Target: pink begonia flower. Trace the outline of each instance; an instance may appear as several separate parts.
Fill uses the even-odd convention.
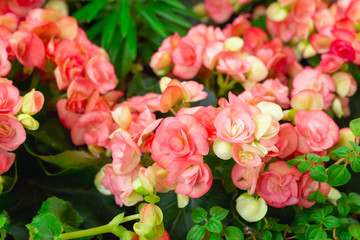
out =
[[[312,90],[307,89],[299,92],[291,98],[291,108],[298,110],[304,110],[308,111],[313,110],[321,110],[323,109],[324,101],[322,96],[319,92]]]
[[[112,160],[113,169],[116,174],[121,175],[129,173],[133,171],[138,165],[140,161],[141,152],[137,144],[133,140],[128,132],[123,130],[115,132],[114,136],[110,140],[110,149],[111,147],[113,162]]]
[[[215,120],[214,124],[217,130],[217,137],[222,140],[226,142],[235,143],[249,143],[254,140],[255,124],[254,120],[249,112],[241,108],[233,107],[227,107],[220,111]]]
[[[340,57],[346,62],[351,62],[355,60],[355,51],[352,47],[350,43],[346,41],[338,39],[337,39],[333,41],[330,46],[330,53]]]
[[[309,41],[311,45],[317,53],[321,54],[326,53],[328,52],[331,44],[333,40],[332,37],[326,35],[321,33],[316,33],[312,34],[309,40]]]
[[[182,99],[185,94],[185,91],[181,83],[176,79],[172,79],[166,86],[166,87],[161,95],[160,102],[160,110],[163,114],[164,113],[168,112],[174,105]]]
[[[280,208],[290,205],[296,204],[298,202],[299,198],[298,181],[302,173],[299,172],[295,166],[289,168],[285,161],[278,161],[270,164],[269,167],[269,171],[263,172],[259,177],[257,182],[256,193],[266,201],[268,205],[275,207]]]
[[[200,84],[195,81],[183,81],[185,82],[181,82],[181,84],[186,94],[186,99],[183,100],[186,102],[195,102],[200,101],[206,99],[206,98],[208,95],[204,90],[204,85],[202,84]]]
[[[187,158],[180,158],[172,161],[171,164],[167,165],[166,169],[169,173],[167,179],[167,183],[170,187],[176,184],[175,192],[178,194],[186,195],[192,198],[196,198],[200,197],[206,193],[210,188],[212,184],[213,178],[211,170],[208,165],[204,163],[202,155],[193,155]]]
[[[225,42],[226,38],[222,31],[219,27],[209,26],[204,25],[206,24],[198,24],[189,30],[187,36],[186,34],[186,39],[190,39],[194,44],[199,44],[203,46],[205,46],[209,43],[216,41]]]
[[[290,123],[285,123],[280,125],[280,130],[278,134],[279,137],[275,145],[278,151],[274,152],[270,152],[269,151],[268,156],[282,158],[286,158],[295,152],[297,148],[298,144],[297,133],[294,126]]]
[[[234,7],[232,3],[231,3],[227,0],[205,0],[204,3],[206,11],[211,19],[216,23],[219,24],[226,22],[232,15],[234,11]]]
[[[262,162],[260,156],[264,155],[264,153],[258,148],[257,147],[246,144],[234,144],[232,150],[232,157],[236,163],[243,167],[247,168],[251,167],[255,167],[259,166]]]
[[[164,50],[162,51],[158,51],[152,55],[150,62],[150,67],[154,69],[157,72],[169,68],[171,65],[171,53],[168,51]]]
[[[15,0],[8,2],[8,8],[19,17],[25,17],[28,13],[32,9],[41,7],[45,2],[45,0]]]
[[[339,138],[339,128],[332,118],[328,116],[325,112],[317,110],[310,111],[298,110],[295,115],[294,119],[298,136],[298,148],[297,150],[301,153],[321,152],[322,151],[327,150],[332,147],[336,144]]]
[[[85,55],[81,53],[77,46],[75,42],[70,40],[62,40],[57,46],[55,56],[55,62],[57,66],[54,72],[58,88],[61,90],[67,89],[70,83],[75,80],[79,77],[83,77],[85,74],[85,65],[87,60]]]
[[[296,75],[293,81],[293,87],[291,95],[294,96],[299,92],[303,90],[308,89],[313,90],[319,92],[323,96],[324,102],[324,109],[328,109],[331,105],[333,99],[335,95],[332,93],[336,90],[334,81],[331,76],[318,70],[308,67],[303,69],[300,73]]]
[[[44,44],[40,38],[35,34],[31,32],[27,32],[19,30],[15,32],[10,40],[11,49],[14,53],[21,64],[22,64],[26,67],[37,67],[41,69],[45,69],[47,62],[45,54],[45,49]]]
[[[264,43],[268,41],[268,37],[266,33],[263,29],[256,27],[250,27],[246,29],[245,28],[244,37],[244,49],[251,51],[255,50],[262,46]]]
[[[254,194],[256,187],[259,174],[263,171],[265,165],[263,162],[262,164],[256,167],[245,167],[238,164],[235,164],[232,170],[231,177],[232,175],[232,180],[235,186],[243,190],[247,190],[250,195]]]
[[[114,195],[116,203],[121,207],[124,205],[127,206],[132,206],[143,199],[142,195],[135,192],[132,186],[133,181],[138,177],[138,171],[133,171],[127,174],[121,175],[117,175],[112,167],[113,166],[105,166],[104,171],[105,175],[101,181],[102,185],[107,189]]]
[[[340,57],[332,54],[328,54],[322,54],[320,64],[319,62],[318,67],[321,71],[331,73],[336,71],[346,62]]]
[[[7,28],[12,32],[15,32],[18,25],[19,18],[14,14],[12,13],[7,13],[0,16],[0,25]]]
[[[227,52],[223,52],[219,54],[218,58],[218,62],[216,66],[216,69],[224,73],[228,74],[232,76],[237,80],[241,81],[245,81],[245,78],[244,73],[245,73],[249,72],[251,68],[251,64],[247,61],[237,56],[237,53]]]
[[[8,80],[4,78],[0,78],[0,114],[6,114],[15,115],[21,108],[22,101],[22,97],[20,95],[19,91],[16,87],[12,85],[12,81]]]
[[[273,21],[269,18],[266,19],[266,24],[268,33],[275,36],[279,37],[283,42],[288,42],[293,38],[296,33],[297,25],[293,18],[291,14],[289,14],[287,18],[284,20],[280,22],[275,22]]]
[[[327,195],[329,194],[331,186],[325,182],[321,183],[316,181],[311,178],[309,172],[306,172],[306,173],[302,175],[300,179],[298,184],[299,190],[299,200],[297,204],[297,205],[308,208],[314,205],[317,202],[308,201],[307,199],[313,191],[315,191],[320,190],[322,194]]]
[[[224,52],[224,42],[216,41],[215,42],[211,42],[207,44],[204,50],[203,57],[203,65],[207,68],[211,70],[213,70],[216,66],[218,59],[219,55],[223,50]]]
[[[310,0],[299,0],[295,1],[293,6],[292,7],[291,12],[295,20],[300,22],[307,18],[312,17],[316,9],[316,1]]]
[[[15,160],[15,154],[10,152],[8,152],[0,148],[0,174],[2,174],[8,171],[10,167],[11,167]]]
[[[245,30],[251,26],[250,22],[248,19],[250,16],[250,14],[244,14],[240,15],[233,20],[232,23],[227,24],[225,28],[223,30],[224,35],[228,38],[228,37],[237,36],[242,36]]]
[[[100,93],[104,94],[111,90],[115,88],[117,83],[117,79],[115,73],[114,66],[109,62],[101,56],[95,56],[90,59],[87,63],[86,68],[86,75],[89,79],[94,85],[95,89],[99,90]]]
[[[151,153],[154,160],[160,167],[165,168],[175,159],[180,158],[187,158],[193,155],[199,155],[197,154],[206,155],[209,151],[209,146],[207,140],[208,135],[204,126],[194,117],[190,115],[185,114],[177,117],[171,117],[165,118],[155,132],[155,136],[152,142]]]
[[[87,101],[87,98],[83,98],[82,94],[76,95],[78,94],[74,94],[72,98],[73,99],[60,99],[56,104],[58,115],[61,122],[67,129],[71,129],[73,128],[75,124],[82,115],[82,114],[85,110],[85,106]]]
[[[194,44],[190,39],[186,38],[182,38],[177,46],[172,53],[172,60],[174,64],[174,67],[172,71],[173,75],[180,78],[185,79],[190,79],[195,77],[198,73],[202,65],[202,58],[204,46],[200,44]]]
[[[109,140],[109,136],[112,130],[112,126],[113,122],[110,112],[96,111],[95,112],[91,112],[83,114],[74,125],[71,130],[71,136],[73,143],[77,146],[85,144],[90,145],[105,146]]]
[[[0,114],[0,148],[2,148],[8,151],[13,151],[15,150],[25,141],[26,137],[26,133],[24,128],[22,124],[14,117],[13,116],[4,114]]]
[[[148,93],[142,96],[135,96],[127,99],[126,101],[122,102],[122,104],[127,104],[131,110],[139,112],[141,112],[145,111],[146,107],[150,109],[152,111],[160,111],[160,102],[161,94],[152,93]]]
[[[329,10],[331,9],[323,9],[319,11],[316,11],[313,17],[313,20],[315,28],[319,33],[324,27],[330,27],[334,25],[335,23],[335,14],[334,14]]]
[[[345,13],[346,17],[350,19],[352,21],[356,23],[357,22],[360,20],[359,14],[360,10],[360,2],[358,1],[348,1],[346,2],[350,2],[350,3],[347,8]]]
[[[11,64],[8,59],[8,55],[5,46],[2,45],[0,40],[0,77],[5,76],[10,72],[11,68]]]

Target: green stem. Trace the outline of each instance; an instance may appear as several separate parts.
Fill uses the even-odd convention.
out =
[[[135,215],[131,215],[123,218],[121,222],[122,223],[123,223],[134,220],[139,219],[139,216],[141,215],[137,214],[133,214]]]

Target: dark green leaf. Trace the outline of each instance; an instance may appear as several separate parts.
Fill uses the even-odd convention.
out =
[[[355,150],[353,151],[359,152],[360,150],[360,146],[353,142],[354,141],[349,141],[349,142],[353,148]]]
[[[309,162],[315,163],[313,162],[318,163],[320,159],[320,156],[316,154],[310,153],[309,153],[305,156],[311,161]]]
[[[205,224],[205,228],[211,232],[216,233],[222,233],[223,229],[223,228],[222,224],[220,220],[214,218],[210,218],[210,220]]]
[[[299,163],[298,168],[299,172],[304,173],[308,171],[311,167],[311,162],[307,161],[303,161]]]
[[[101,42],[101,46],[105,49],[109,49],[108,48],[113,38],[118,22],[117,21],[118,17],[118,13],[117,11],[113,11],[106,19],[106,21],[103,27]]]
[[[357,157],[354,157],[350,165],[352,170],[357,173],[359,173],[360,171],[360,156],[355,156]]]
[[[263,239],[266,240],[271,240],[272,238],[272,233],[271,232],[267,230],[267,232],[266,230],[263,234]]]
[[[156,17],[154,13],[151,9],[144,7],[139,7],[139,12],[141,16],[145,19],[151,28],[161,36],[164,37],[168,36],[167,35],[163,26],[160,20]]]
[[[310,172],[309,172],[312,179],[319,182],[325,182],[329,179],[328,178],[325,167],[321,165],[316,165],[310,169]]]
[[[338,186],[346,184],[351,178],[351,174],[349,172],[346,167],[346,165],[336,165],[334,164],[329,167],[327,172],[328,176],[328,180],[327,183],[332,186]]]
[[[316,55],[307,59],[307,61],[309,64],[311,66],[315,68],[320,62],[321,60],[321,58],[319,54]]]
[[[251,21],[251,25],[254,27],[258,27],[264,30],[266,30],[266,15],[263,15],[261,16],[256,19]]]
[[[351,235],[352,236],[356,239],[360,239],[360,224],[351,224],[350,226],[349,224],[348,230]]]
[[[230,211],[218,206],[215,206],[211,208],[209,212],[211,217],[212,217],[216,219],[221,220],[225,219],[229,212]]]
[[[136,27],[134,22],[132,18],[129,18],[129,31],[127,36],[126,39],[127,44],[129,48],[129,55],[131,60],[135,60],[137,55],[137,40]]]
[[[303,161],[305,161],[305,155],[301,156],[299,156],[286,162],[286,163],[289,167],[294,166]]]
[[[204,238],[205,234],[205,229],[204,227],[199,225],[196,225],[192,227],[188,233],[186,237],[187,240],[202,240]]]
[[[225,232],[225,239],[228,240],[243,240],[244,238],[243,232],[238,228],[234,226],[228,226],[230,227],[226,227]]]
[[[280,232],[274,232],[273,234],[273,238],[271,239],[276,240],[283,240],[284,238]]]
[[[210,240],[221,240],[221,236],[220,235],[215,233],[211,233],[210,238]]]
[[[49,213],[45,213],[47,214],[42,214],[35,217],[34,217],[32,222],[31,223],[26,225],[30,233],[30,239],[37,240],[53,240],[55,236],[56,237],[60,235],[62,231],[62,227],[61,224],[57,218],[53,215]]]
[[[175,23],[188,29],[192,27],[192,25],[185,19],[173,13],[168,11],[164,11],[161,9],[157,9],[156,8],[155,13],[167,20]]]
[[[78,212],[74,210],[70,202],[66,201],[63,200],[56,197],[51,197],[44,201],[41,208],[38,213],[39,215],[41,214],[50,213],[55,216],[59,220],[66,230],[68,226],[75,227],[79,227],[83,220],[82,219]]]
[[[314,239],[325,239],[327,238],[327,234],[326,233],[320,226],[312,225],[308,227],[305,233],[305,239],[309,240]]]
[[[336,228],[342,225],[341,224],[341,223],[339,219],[334,216],[330,215],[326,217],[325,216],[324,222],[324,226],[330,228]]]
[[[339,235],[340,235],[339,239],[342,240],[351,240],[351,238],[352,238],[350,233],[348,232],[341,231]]]
[[[128,36],[127,35],[129,27],[130,19],[130,7],[129,0],[121,0],[120,5],[120,17],[121,31],[122,37]],[[131,28],[130,31],[132,31]]]
[[[97,23],[93,25],[90,29],[86,31],[87,37],[90,39],[88,40],[92,40],[99,35],[102,31],[104,27],[104,25],[106,21],[106,19],[101,19],[100,21],[96,22]]]
[[[199,207],[195,207],[192,212],[191,215],[191,220],[196,223],[200,223],[205,220],[207,219],[207,213],[203,208]]]
[[[310,195],[307,200],[309,201],[313,201],[313,202],[315,201],[320,203],[324,203],[327,199],[327,195],[324,194],[319,190],[315,191],[312,191]]]
[[[161,0],[162,2],[167,3],[167,4],[179,9],[186,10],[186,8],[180,1],[176,0]]]
[[[351,210],[349,205],[343,204],[339,204],[337,207],[338,212],[341,217],[345,217],[349,214],[350,210]]]
[[[334,154],[341,158],[347,157],[351,152],[351,149],[345,146],[342,146],[334,150],[333,151]]]
[[[72,15],[79,21],[85,19],[89,22],[93,20],[101,9],[103,8],[107,1],[101,0],[95,0],[81,8]]]
[[[350,192],[352,193],[349,193],[349,201],[354,204],[358,206],[360,206],[360,195],[354,192]]]
[[[357,138],[357,136],[360,136],[360,118],[356,118],[358,119],[354,119],[350,122],[350,126],[349,124],[351,130]]]

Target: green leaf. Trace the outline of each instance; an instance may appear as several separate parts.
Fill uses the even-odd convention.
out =
[[[304,173],[308,171],[311,167],[312,163],[311,165],[311,162],[307,161],[303,161],[299,163],[298,168],[299,172]]]
[[[264,30],[266,30],[266,15],[263,15],[261,16],[256,19],[251,21],[251,25],[254,27],[258,27]]]
[[[86,31],[87,36],[89,40],[92,40],[99,35],[102,31],[104,27],[105,21],[106,23],[106,18],[104,19],[102,19],[94,24],[90,29]]]
[[[350,233],[348,232],[341,231],[339,235],[340,235],[339,239],[342,240],[351,240],[351,238],[352,238]]]
[[[233,226],[228,226],[227,228],[226,226],[225,233],[225,239],[228,240],[244,240],[244,236],[242,231],[237,227]]]
[[[310,172],[310,177],[314,180],[320,182],[326,182],[328,179],[328,175],[327,175],[325,167],[321,165],[315,165],[315,166],[311,168],[309,174]]]
[[[351,130],[354,134],[356,137],[360,136],[360,118],[355,118],[357,119],[353,119],[350,123],[349,125]]]
[[[139,12],[142,17],[144,17],[144,18],[151,28],[161,36],[165,38],[167,35],[163,26],[160,20],[156,17],[154,13],[151,9],[144,7],[139,7]]]
[[[281,232],[274,232],[273,234],[273,238],[271,239],[276,240],[284,240],[284,237],[283,237]]]
[[[192,227],[188,233],[186,237],[187,240],[202,240],[204,238],[205,234],[205,229],[204,227],[199,225],[196,225]]]
[[[128,46],[129,50],[129,55],[131,60],[135,60],[137,55],[137,33],[135,24],[132,18],[129,18],[129,30],[128,34],[126,38],[126,42]]]
[[[195,207],[192,212],[191,215],[191,220],[196,223],[200,223],[205,220],[207,219],[207,213],[203,208],[199,207]]]
[[[349,205],[343,204],[339,204],[337,207],[338,212],[341,217],[345,217],[349,214],[351,209]]]
[[[359,173],[360,171],[360,156],[355,156],[357,157],[354,157],[350,165],[352,170],[357,173]]]
[[[305,155],[301,156],[299,156],[286,162],[286,163],[289,167],[294,166],[301,162],[305,161]]]
[[[349,193],[349,201],[354,204],[358,206],[360,206],[360,195],[354,192],[350,192],[352,193]]]
[[[162,17],[167,20],[175,23],[188,29],[192,27],[192,26],[188,21],[181,17],[169,11],[165,11],[162,9],[158,9],[158,7],[155,11],[156,14]]]
[[[327,199],[327,195],[324,194],[319,190],[315,191],[312,191],[310,195],[307,200],[310,201],[315,201],[320,203],[324,203]]]
[[[315,68],[320,62],[321,60],[321,58],[319,54],[316,55],[307,59],[307,61],[309,64],[311,66]]]
[[[55,236],[56,237],[60,235],[62,231],[62,227],[61,224],[57,218],[53,215],[49,213],[45,213],[47,214],[42,214],[34,217],[31,223],[26,225],[26,226],[29,231],[30,235],[30,239],[35,240],[53,240]]]
[[[87,22],[89,22],[93,20],[97,15],[99,11],[103,8],[107,1],[101,0],[95,0],[81,8],[72,15],[79,21],[82,20],[86,18]]]
[[[324,222],[324,226],[330,228],[336,228],[340,226],[341,226],[341,222],[340,221],[337,217],[330,215],[326,217],[325,216]]]
[[[229,212],[229,210],[223,208],[218,206],[215,206],[211,208],[209,212],[211,217],[215,218],[216,219],[221,220],[225,219]]]
[[[116,11],[113,11],[106,19],[106,21],[103,27],[101,42],[101,46],[105,49],[109,49],[108,48],[113,38],[118,22],[118,14],[120,14]]]
[[[350,226],[349,224],[348,230],[351,235],[352,236],[356,239],[360,239],[360,224],[351,224]]]
[[[338,186],[346,184],[351,179],[351,175],[348,170],[347,171],[346,165],[336,165],[334,164],[329,167],[327,172],[328,176],[328,180],[327,183],[332,186]]]
[[[211,232],[216,233],[222,233],[223,229],[223,228],[222,224],[220,220],[214,218],[210,218],[210,220],[205,224],[205,228]]]
[[[341,158],[345,158],[346,157],[351,153],[351,149],[345,146],[342,146],[334,150],[333,151],[334,154]]]
[[[360,146],[353,142],[354,141],[349,141],[350,145],[352,146],[354,151],[359,152],[360,150]]]
[[[154,204],[160,201],[160,197],[156,195],[149,195],[145,196],[144,200],[149,203]]]
[[[167,4],[179,9],[186,10],[186,8],[180,1],[176,0],[161,0],[162,2],[167,3]]]
[[[215,233],[211,233],[210,238],[210,240],[221,240],[221,236],[220,235]]]
[[[320,226],[312,225],[308,227],[305,233],[305,239],[309,239],[307,240],[314,239],[325,239],[327,238],[327,234],[326,233]]]
[[[129,0],[121,0],[120,5],[120,15],[121,33],[122,37],[128,36],[127,35],[129,27],[130,19],[130,7]],[[130,31],[131,33],[131,30]]]
[[[61,223],[64,227],[66,231],[70,227],[79,227],[79,226],[83,221],[81,217],[77,211],[73,209],[73,208],[70,202],[66,201],[63,200],[56,197],[51,197],[44,201],[43,203],[40,210],[38,212],[39,215],[42,214],[50,213],[56,217]]]
[[[309,152],[306,156],[310,161],[310,162],[314,163],[312,162],[318,163],[320,159],[320,156],[316,154],[310,153]]]
[[[10,218],[6,211],[4,209],[0,214],[0,219],[1,223],[0,224],[0,229],[2,229],[6,231],[7,232],[9,231],[10,225]]]
[[[272,233],[271,232],[267,230],[267,232],[266,230],[263,234],[263,239],[266,240],[271,240],[272,238]]]

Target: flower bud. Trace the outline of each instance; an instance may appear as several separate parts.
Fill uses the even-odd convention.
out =
[[[247,193],[244,193],[238,197],[236,201],[236,207],[237,211],[241,217],[245,220],[249,222],[256,222],[260,220],[266,215],[268,208],[266,203],[264,199],[259,197],[260,198],[256,199],[252,196]]]
[[[131,123],[132,119],[131,112],[128,106],[127,105],[123,105],[118,107],[113,111],[111,113],[113,120],[119,125],[121,129],[126,130],[128,129]]]
[[[164,232],[163,221],[163,214],[160,208],[157,206],[153,204],[146,204],[141,208],[140,213],[140,222],[135,223],[133,227],[134,231],[140,236],[148,237],[157,238],[162,236]]]
[[[177,194],[178,208],[182,208],[186,207],[189,203],[189,196],[184,195],[180,194]]]
[[[44,103],[44,97],[42,93],[38,91],[35,91],[35,89],[33,89],[23,97],[22,108],[22,112],[31,115],[33,115],[40,111]]]
[[[97,189],[101,194],[106,195],[111,195],[111,192],[103,186],[101,182],[105,175],[105,174],[104,170],[106,166],[111,166],[111,164],[107,164],[107,165],[103,166],[100,170],[96,175],[94,180],[94,184]]]
[[[287,10],[283,7],[282,6],[280,2],[278,2],[276,1],[269,5],[266,11],[266,16],[270,19],[275,22],[280,22],[286,19],[288,15],[288,14]]]
[[[338,98],[334,98],[334,99],[332,103],[331,108],[334,112],[337,117],[340,118],[344,115],[344,110],[341,102]]]
[[[231,159],[232,155],[232,150],[233,146],[232,143],[230,143],[223,141],[219,139],[216,139],[213,144],[213,150],[216,156],[223,160],[227,160]]]
[[[303,54],[303,58],[307,59],[308,58],[315,56],[317,53],[314,48],[313,48],[311,44],[307,44],[307,45],[304,50]]]
[[[245,59],[251,64],[251,68],[250,71],[245,74],[246,75],[246,79],[253,82],[258,82],[263,80],[267,77],[268,73],[268,70],[264,63],[259,59],[253,56],[249,56]]]
[[[28,114],[21,114],[17,116],[17,118],[26,129],[34,131],[38,129],[39,128],[39,124],[37,120],[36,120],[31,116]]]
[[[335,83],[336,87],[336,92],[339,96],[343,97],[348,96],[348,97],[353,95],[356,92],[357,88],[357,84],[355,80],[352,75],[346,72],[336,72],[336,73],[332,75],[332,77]]]
[[[242,38],[238,37],[229,37],[225,42],[224,48],[234,52],[239,51],[241,50],[244,44],[244,40]]]
[[[350,141],[351,141],[357,144],[359,143],[359,138],[355,137],[354,133],[353,133],[349,127],[345,128],[340,129],[339,139],[336,145],[336,147],[338,147],[345,146],[351,148],[349,149],[353,149],[353,148],[349,142]]]
[[[158,75],[165,75],[160,73],[166,73],[169,69],[171,65],[171,61],[172,63],[170,52],[166,51],[159,51],[155,53],[151,58],[150,66],[154,69],[155,73],[156,72],[160,74]]]
[[[151,166],[146,169],[147,168],[142,168],[139,172],[139,179],[141,184],[146,191],[150,194],[154,192],[156,179],[154,171],[152,167]]]
[[[310,111],[313,110],[321,110],[323,107],[324,102],[323,98],[321,94],[313,90],[302,90],[292,97],[291,102],[290,104],[293,109],[300,110]]]
[[[268,114],[274,117],[275,117],[276,120],[279,121],[283,118],[284,115],[282,111],[282,108],[277,104],[276,103],[263,101],[263,102],[258,103],[257,106],[261,111],[263,113]]]
[[[162,77],[160,80],[160,86],[161,92],[164,92],[168,85],[171,81],[172,79],[169,77]]]
[[[341,198],[341,196],[340,192],[336,189],[332,187],[331,187],[330,191],[327,197],[329,202],[330,202],[334,205],[336,206],[337,204],[337,200]]]
[[[51,8],[59,10],[64,16],[68,16],[69,14],[69,8],[66,2],[67,1],[61,0],[50,0],[49,2],[45,4],[44,9],[48,9]]]

